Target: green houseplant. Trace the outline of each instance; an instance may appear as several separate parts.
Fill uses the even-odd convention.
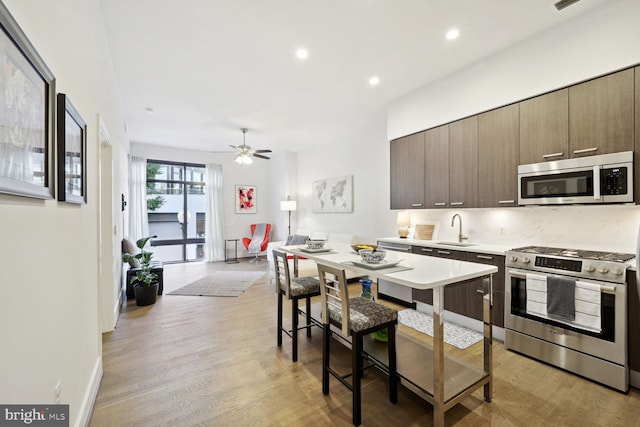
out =
[[[136,245],[140,250],[138,254],[123,253],[123,262],[129,262],[132,258],[137,260],[140,265],[139,269],[130,281],[133,287],[137,305],[141,306],[148,305],[155,303],[158,290],[158,275],[152,271],[153,267],[151,261],[153,257],[153,253],[145,250],[144,248],[150,240],[158,237],[155,235],[142,238],[136,241]]]

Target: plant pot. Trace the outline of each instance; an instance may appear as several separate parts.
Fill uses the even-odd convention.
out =
[[[145,306],[155,304],[159,285],[156,281],[149,286],[141,286],[137,284],[134,285],[134,293],[136,301],[136,306]]]

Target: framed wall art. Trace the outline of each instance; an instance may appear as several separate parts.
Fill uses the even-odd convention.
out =
[[[313,182],[312,187],[312,211],[315,213],[348,213],[353,212],[353,176],[344,176],[344,177],[325,179]]]
[[[53,158],[52,154],[53,140],[53,118],[55,106],[55,78],[17,23],[11,15],[4,4],[0,1],[0,71],[0,168],[0,193],[4,193],[43,199],[53,199]]]
[[[256,203],[256,186],[240,185],[235,185],[235,204],[236,208],[235,212],[238,213],[245,214],[243,213],[253,214],[257,212]]]
[[[66,94],[59,93],[57,97],[57,190],[58,200],[78,204],[84,204],[87,200],[86,177],[86,143],[87,137],[86,124]]]

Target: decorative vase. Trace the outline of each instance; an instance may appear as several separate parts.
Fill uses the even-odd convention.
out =
[[[360,297],[373,301],[376,301],[371,291],[372,280],[368,279],[360,279],[359,281],[362,287],[362,291]],[[388,333],[387,329],[383,329],[385,330],[380,330],[373,333],[374,339],[381,342],[388,342]]]
[[[149,286],[144,286],[134,285],[134,293],[136,301],[136,306],[145,306],[155,304],[159,285],[156,281]]]

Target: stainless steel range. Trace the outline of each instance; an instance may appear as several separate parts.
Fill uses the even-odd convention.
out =
[[[624,392],[629,390],[629,371],[627,357],[627,304],[626,275],[627,263],[636,256],[629,254],[530,246],[508,251],[506,255],[505,316],[505,347],[575,373]]]

